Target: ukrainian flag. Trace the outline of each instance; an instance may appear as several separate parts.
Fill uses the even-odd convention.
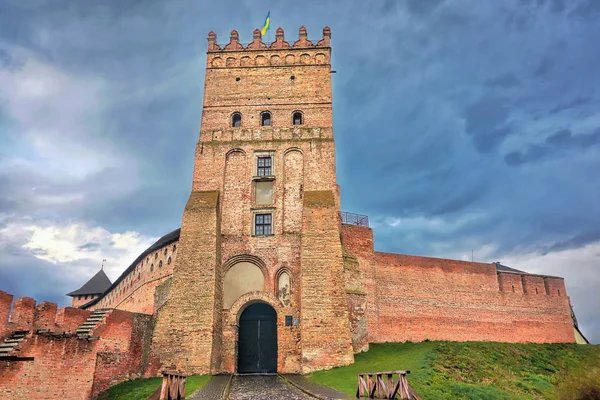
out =
[[[269,28],[270,28],[270,10],[267,15],[265,20],[264,25],[261,30],[261,34],[264,36]]]

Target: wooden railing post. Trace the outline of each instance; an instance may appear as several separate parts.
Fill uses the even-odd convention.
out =
[[[422,400],[409,385],[407,381],[407,375],[411,371],[388,371],[386,372],[362,373],[357,375],[358,381],[356,394],[356,398],[388,399],[395,399],[398,394],[402,400]],[[394,381],[394,375],[397,375],[397,379]]]
[[[179,372],[174,372],[162,371],[163,379],[160,394],[159,400],[185,400],[185,393],[186,375],[184,375]]]

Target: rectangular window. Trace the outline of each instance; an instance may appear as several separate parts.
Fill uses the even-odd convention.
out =
[[[260,205],[272,205],[273,189],[273,181],[256,181],[255,184],[255,204]]]
[[[255,235],[268,235],[272,234],[272,214],[255,214]]]
[[[272,174],[272,158],[270,157],[258,157],[257,162],[257,175],[260,176],[271,176]]]

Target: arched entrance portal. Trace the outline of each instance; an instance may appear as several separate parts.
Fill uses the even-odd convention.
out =
[[[238,341],[238,373],[277,373],[277,317],[276,312],[270,305],[263,303],[256,303],[247,307],[240,316]]]

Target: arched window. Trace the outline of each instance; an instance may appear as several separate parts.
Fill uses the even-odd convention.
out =
[[[271,113],[267,111],[261,113],[261,126],[271,126]]]
[[[164,251],[164,255],[166,256],[168,252],[168,251],[165,247]]]
[[[168,257],[167,262],[168,265],[172,264],[171,263],[171,257]]]
[[[237,112],[236,112],[232,114],[232,123],[231,121],[232,127],[240,127],[242,118],[241,113]]]
[[[153,272],[154,268],[154,264],[151,264],[151,266],[150,271]]]
[[[293,125],[302,125],[303,123],[303,116],[301,112],[299,111],[297,111],[293,113]]]
[[[159,268],[162,268],[163,263],[161,259],[159,262]]]
[[[173,247],[173,251],[177,250],[176,249],[176,245],[174,243]]]
[[[159,258],[158,257],[158,253],[159,252],[155,253],[155,259]]]

